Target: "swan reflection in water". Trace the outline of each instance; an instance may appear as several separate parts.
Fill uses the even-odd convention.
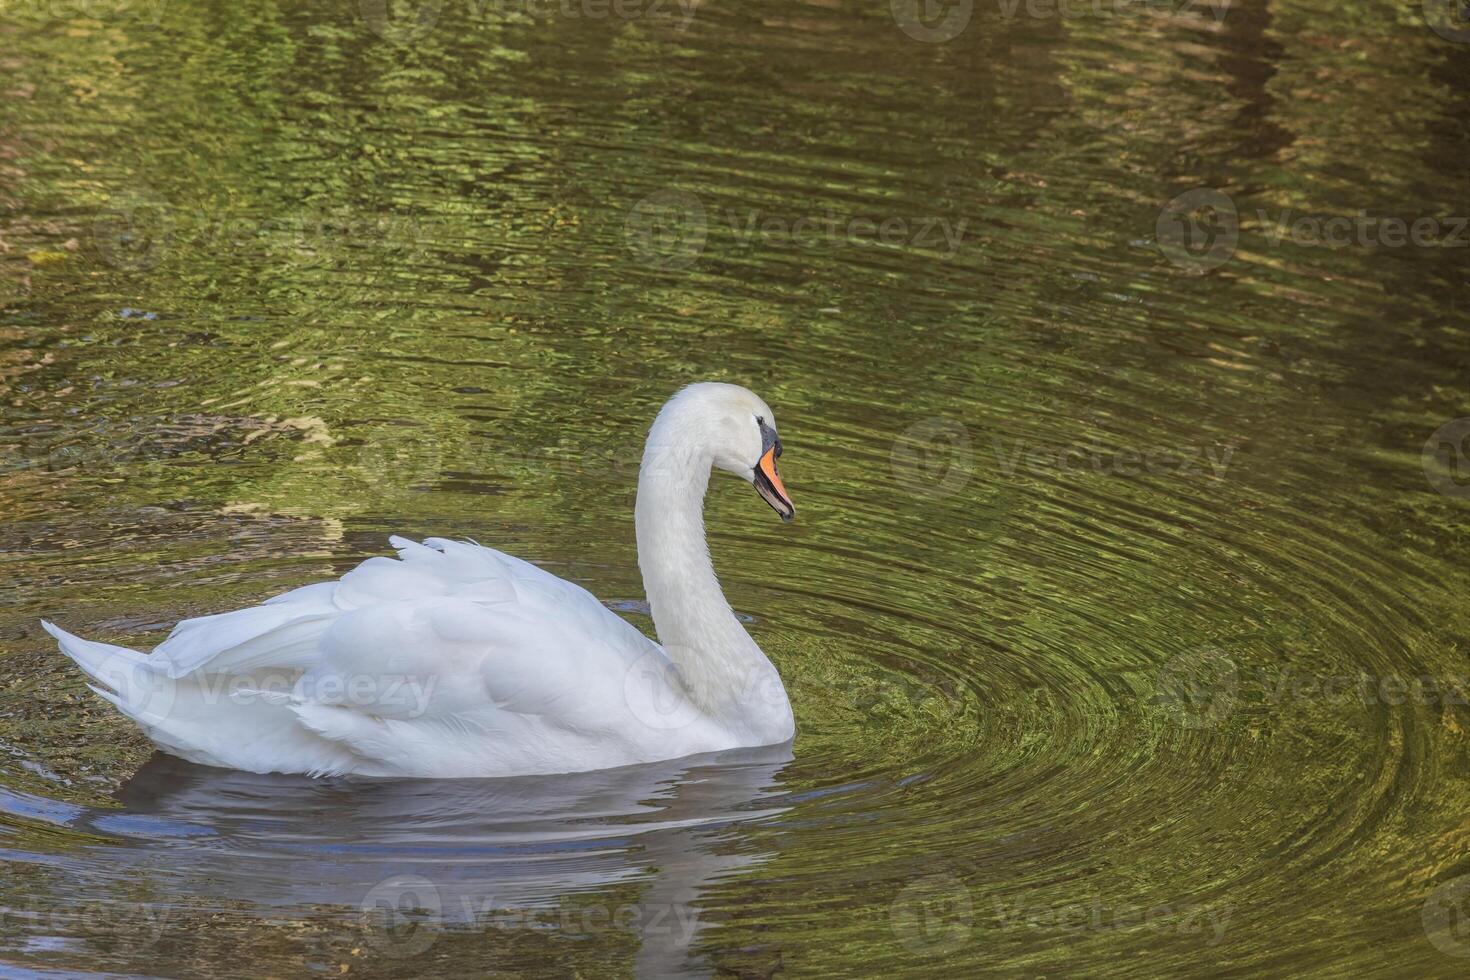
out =
[[[262,917],[288,915],[292,909],[335,906],[364,933],[362,946],[371,953],[406,958],[427,952],[446,932],[517,928],[590,933],[623,929],[640,941],[634,967],[638,976],[696,975],[710,970],[693,949],[702,927],[698,899],[715,882],[758,865],[771,856],[734,844],[738,825],[783,812],[777,774],[792,757],[789,744],[578,774],[469,780],[377,780],[253,774],[198,766],[159,754],[118,791],[124,810],[93,811],[82,821],[94,832],[135,842],[138,846],[107,849],[114,864],[136,862],[138,874],[164,867],[161,902],[245,904]],[[598,903],[616,892],[617,902]]]

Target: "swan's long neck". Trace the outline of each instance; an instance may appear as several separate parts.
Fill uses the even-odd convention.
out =
[[[708,716],[756,740],[748,744],[770,744],[791,737],[791,712],[779,675],[734,614],[720,588],[708,551],[703,520],[703,503],[711,472],[711,457],[694,450],[685,450],[655,423],[640,471],[635,517],[640,567],[659,640],[677,668],[689,697]]]

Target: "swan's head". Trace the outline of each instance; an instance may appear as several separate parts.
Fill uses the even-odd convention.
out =
[[[793,520],[795,509],[778,472],[776,459],[783,453],[773,411],[760,397],[738,385],[709,382],[690,385],[676,394],[662,409],[651,430],[645,465],[661,451],[695,452],[708,458],[709,464],[743,478],[786,521]]]

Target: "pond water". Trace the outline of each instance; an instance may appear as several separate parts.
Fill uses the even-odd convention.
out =
[[[1453,6],[1247,0],[1233,4],[811,2],[193,2],[17,0],[0,11],[0,974],[681,976],[1344,974],[1462,976],[1470,955],[1470,531],[1470,230],[1470,35]],[[708,501],[711,549],[729,598],[785,676],[799,724],[793,748],[572,777],[454,782],[361,782],[228,773],[169,760],[87,688],[37,625],[42,615],[92,637],[150,649],[178,619],[249,605],[386,551],[388,535],[474,537],[579,582],[647,631],[631,521],[637,458],[652,413],[680,385],[705,378],[747,383],[778,411],[798,521],[785,527],[744,486],[718,478]]]

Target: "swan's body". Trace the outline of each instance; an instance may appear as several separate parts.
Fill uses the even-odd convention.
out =
[[[650,433],[640,473],[636,517],[640,564],[661,647],[578,587],[518,558],[468,542],[391,539],[399,558],[372,557],[336,581],[304,586],[244,610],[182,621],[151,655],[79,638],[45,623],[102,694],[165,751],[197,763],[260,772],[446,777],[516,775],[584,771],[788,741],[794,733],[791,709],[777,672],[737,620],[721,593],[705,545],[701,508],[712,465],[744,475],[789,520],[791,506],[774,468],[780,450],[770,409],[749,391],[730,385],[703,384],[684,389],[663,408]]]

